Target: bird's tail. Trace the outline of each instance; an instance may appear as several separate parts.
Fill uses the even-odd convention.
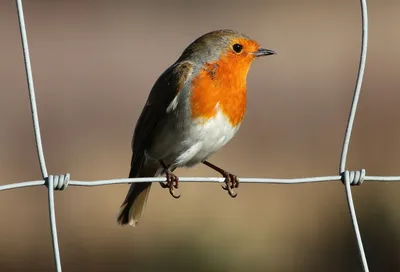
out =
[[[139,221],[142,215],[147,201],[151,186],[152,182],[145,182],[143,183],[132,183],[126,197],[119,210],[117,221],[119,225],[130,225],[135,227]],[[132,163],[129,178],[142,177],[151,177],[156,175],[157,169],[152,169],[155,167],[150,167],[145,165],[142,160],[140,163],[140,167],[135,167],[136,163]]]

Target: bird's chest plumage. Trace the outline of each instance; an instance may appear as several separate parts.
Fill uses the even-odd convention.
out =
[[[234,127],[242,121],[246,108],[246,77],[247,71],[243,72],[232,67],[216,63],[207,63],[204,67],[193,80],[191,86],[191,90],[189,100],[191,112],[191,118],[207,120],[213,118],[219,111],[226,117],[230,124]]]
[[[191,166],[204,160],[211,155],[216,152],[231,140],[236,133],[240,126],[240,122],[233,126],[230,121],[222,111],[217,104],[216,107],[216,114],[209,118],[200,118],[194,119],[189,128],[185,134],[185,138],[183,142],[186,148],[182,149],[183,152],[176,158],[176,163],[179,165]]]
[[[175,102],[172,103],[169,121],[159,129],[154,139],[151,150],[148,151],[149,156],[155,159],[162,159],[168,164],[174,166],[192,166],[204,160],[217,151],[233,138],[238,130],[244,115],[246,107],[246,76],[240,77],[236,74],[229,71],[224,71],[223,68],[215,64],[209,64],[201,70],[192,80],[187,93],[182,93]]]
[[[246,77],[240,77],[236,74],[228,71],[224,71],[222,67],[217,64],[207,64],[192,81],[191,90],[189,97],[190,113],[191,124],[186,135],[185,143],[188,143],[188,149],[179,156],[177,162],[184,162],[189,166],[197,163],[205,159],[225,145],[236,133],[239,128],[245,112],[246,106]]]

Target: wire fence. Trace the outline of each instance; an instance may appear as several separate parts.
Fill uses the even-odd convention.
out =
[[[54,190],[64,190],[68,185],[77,186],[98,186],[118,184],[125,184],[135,182],[158,182],[165,181],[164,177],[141,178],[130,178],[89,181],[79,181],[70,179],[70,174],[60,175],[48,175],[42,144],[32,72],[23,8],[22,4],[22,0],[16,0],[19,24],[28,86],[30,99],[31,111],[37,150],[42,176],[42,180],[15,183],[0,186],[0,191],[35,186],[47,186],[48,192],[49,213],[55,263],[57,272],[61,272],[62,269],[58,241],[55,212],[54,197]],[[368,24],[367,5],[366,0],[360,0],[361,9],[362,27],[361,55],[354,94],[344,139],[340,161],[339,175],[289,179],[271,178],[240,178],[240,182],[245,183],[259,183],[292,184],[318,182],[342,181],[345,186],[345,190],[351,218],[356,238],[362,266],[365,272],[369,271],[368,265],[357,220],[351,189],[351,185],[360,185],[365,181],[377,181],[396,182],[400,181],[400,176],[367,176],[365,169],[353,171],[346,170],[346,160],[353,126],[361,89],[365,67],[367,52],[368,30]],[[181,177],[180,182],[224,182],[224,178],[188,177]]]

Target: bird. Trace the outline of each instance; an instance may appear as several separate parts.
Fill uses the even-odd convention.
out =
[[[163,188],[168,188],[171,195],[175,198],[181,197],[177,191],[179,184],[179,178],[172,172],[178,167],[191,167],[201,163],[211,168],[219,173],[225,178],[223,187],[233,198],[238,194],[233,190],[239,186],[239,180],[237,176],[209,162],[208,158],[229,142],[237,132],[242,122],[246,108],[246,81],[248,72],[254,59],[264,56],[277,54],[273,50],[261,48],[259,43],[242,33],[229,29],[222,29],[207,33],[193,41],[173,64],[162,73],[153,86],[135,127],[131,144],[132,154],[129,178],[145,177],[166,176],[166,182],[159,182]],[[117,224],[136,226],[142,216],[149,194],[152,183],[148,182],[132,183],[125,199],[118,210]]]

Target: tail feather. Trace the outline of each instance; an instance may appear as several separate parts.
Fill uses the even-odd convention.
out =
[[[122,225],[126,225],[128,224],[135,227],[139,221],[142,215],[147,201],[151,186],[151,183],[135,183],[130,185],[131,186],[125,200],[121,206],[119,212],[118,218],[117,220],[118,224]]]
[[[119,210],[117,220],[118,224],[123,225],[130,225],[134,227],[137,225],[143,213],[147,201],[151,186],[152,182],[147,182],[143,183],[132,183],[126,197]],[[142,156],[138,157],[132,156],[131,168],[129,178],[142,177],[152,177],[156,175],[157,171],[158,165],[148,161]]]

